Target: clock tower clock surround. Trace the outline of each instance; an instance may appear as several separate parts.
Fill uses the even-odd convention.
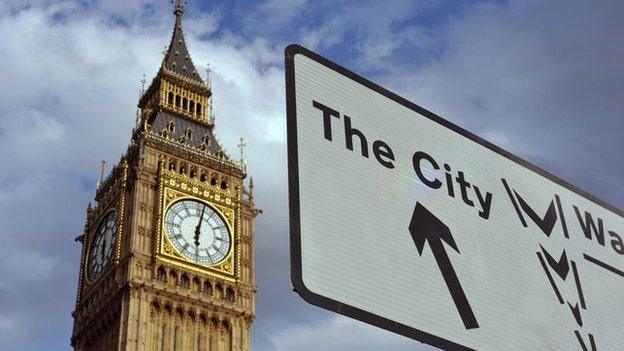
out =
[[[95,198],[96,206],[89,204],[83,234],[76,239],[83,244],[71,344],[76,351],[142,350],[159,351],[246,351],[250,349],[250,330],[254,317],[256,286],[254,272],[254,219],[261,211],[253,205],[253,180],[246,183],[246,169],[243,161],[232,160],[223,150],[214,135],[214,119],[212,115],[212,93],[209,78],[205,83],[195,69],[184,40],[182,22],[185,6],[177,0],[174,10],[175,22],[170,44],[157,74],[139,100],[140,113],[128,149],[106,179],[99,183]]]

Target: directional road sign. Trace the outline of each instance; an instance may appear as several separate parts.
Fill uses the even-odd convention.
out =
[[[298,45],[286,48],[286,71],[292,280],[297,292],[308,302],[447,350],[622,350],[624,323],[624,221],[623,212],[426,110]]]

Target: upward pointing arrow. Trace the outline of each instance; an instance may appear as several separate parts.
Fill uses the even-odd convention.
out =
[[[421,256],[426,242],[428,242],[449,291],[466,329],[472,329],[479,328],[479,325],[448,256],[443,241],[459,253],[459,250],[450,230],[448,227],[426,208],[419,203],[417,203],[412,216],[409,229],[418,251]]]

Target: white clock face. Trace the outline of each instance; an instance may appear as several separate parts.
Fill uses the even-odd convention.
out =
[[[229,230],[223,219],[215,210],[205,203],[195,200],[182,200],[175,203],[169,207],[166,213],[164,222],[167,236],[169,240],[177,250],[181,254],[188,259],[202,265],[209,265],[218,263],[225,259],[228,253],[230,246],[230,235]]]
[[[92,242],[88,258],[88,277],[90,281],[94,281],[99,278],[108,262],[109,262],[115,247],[117,226],[117,215],[115,211],[111,211],[103,219],[98,227]]]

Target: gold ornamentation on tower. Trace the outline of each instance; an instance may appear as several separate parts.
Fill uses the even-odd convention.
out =
[[[246,171],[242,162],[230,159],[223,151],[213,133],[214,120],[211,113],[211,87],[198,74],[188,52],[182,31],[183,1],[177,0],[174,8],[175,22],[170,44],[158,73],[139,99],[139,119],[127,151],[108,176],[99,183],[95,199],[98,204],[88,207],[84,233],[76,239],[83,244],[72,340],[73,349],[83,351],[111,350],[190,351],[246,351],[250,349],[250,328],[254,318],[254,297],[256,290],[254,275],[253,220],[261,211],[253,207],[253,185],[245,186]]]

